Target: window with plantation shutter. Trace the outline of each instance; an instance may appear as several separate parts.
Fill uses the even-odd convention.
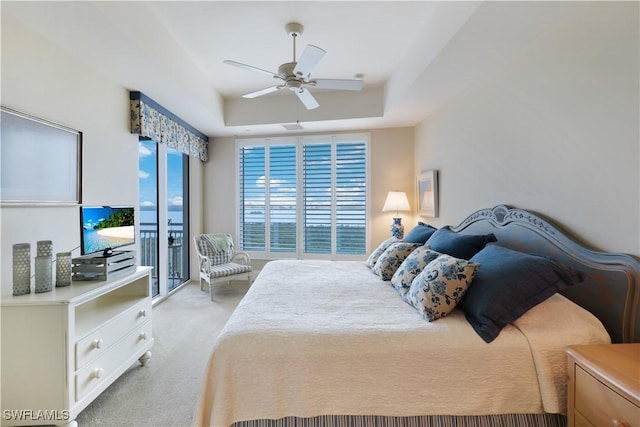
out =
[[[264,183],[265,169],[265,147],[241,147],[239,151],[239,193],[240,203],[239,240],[238,244],[244,251],[265,251],[265,189]]]
[[[297,213],[296,198],[296,145],[276,145],[269,147],[269,202],[270,250],[273,252],[296,253],[296,235]]]
[[[304,184],[303,188],[304,198],[304,243],[305,253],[332,254],[332,213],[333,209],[332,184],[332,171],[333,167],[332,154],[332,146],[328,144],[308,144],[303,146],[304,160]]]
[[[366,148],[362,142],[346,142],[336,144],[336,174],[335,195],[336,217],[336,250],[337,254],[361,255],[365,254],[366,242]]]
[[[360,259],[365,254],[367,239],[367,208],[368,134],[319,137],[314,136],[268,139],[238,140],[239,242],[239,248],[259,257],[320,258]]]

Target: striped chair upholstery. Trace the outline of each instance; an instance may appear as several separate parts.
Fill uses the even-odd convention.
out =
[[[233,275],[251,272],[253,268],[249,265],[244,265],[231,262],[217,265],[211,267],[211,276],[216,278],[223,277],[227,277]]]

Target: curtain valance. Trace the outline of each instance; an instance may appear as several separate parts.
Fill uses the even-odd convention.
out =
[[[131,132],[151,139],[159,143],[166,143],[168,147],[178,150],[185,154],[196,157],[205,162],[208,160],[208,137],[151,99],[140,92],[130,91]]]

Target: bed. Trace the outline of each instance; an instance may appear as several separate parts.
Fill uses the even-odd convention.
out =
[[[362,262],[320,261],[273,261],[267,264],[230,318],[213,347],[193,421],[196,426],[404,426],[562,426],[566,424],[566,346],[577,344],[640,341],[639,287],[640,263],[634,256],[591,251],[562,232],[549,221],[534,213],[501,205],[473,213],[457,226],[448,228],[456,237],[492,235],[496,238],[485,247],[546,257],[579,274],[579,282],[552,293],[505,327],[490,342],[479,335],[459,306],[437,320],[428,321],[391,286]],[[472,280],[467,297],[476,285]],[[474,280],[480,278],[481,263]]]

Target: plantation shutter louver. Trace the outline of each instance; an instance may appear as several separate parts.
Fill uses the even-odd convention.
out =
[[[304,245],[305,253],[331,254],[332,230],[332,149],[331,144],[307,144],[303,146],[304,192]]]
[[[336,203],[336,253],[341,254],[364,255],[366,247],[366,150],[363,142],[355,142],[351,143],[339,143],[336,147]]]
[[[270,250],[274,252],[296,253],[296,225],[297,221],[296,206],[296,145],[274,145],[269,147],[269,196],[270,238]]]
[[[265,147],[241,147],[239,151],[239,193],[240,199],[239,220],[239,247],[247,251],[265,251],[265,188],[264,184],[265,166]]]

